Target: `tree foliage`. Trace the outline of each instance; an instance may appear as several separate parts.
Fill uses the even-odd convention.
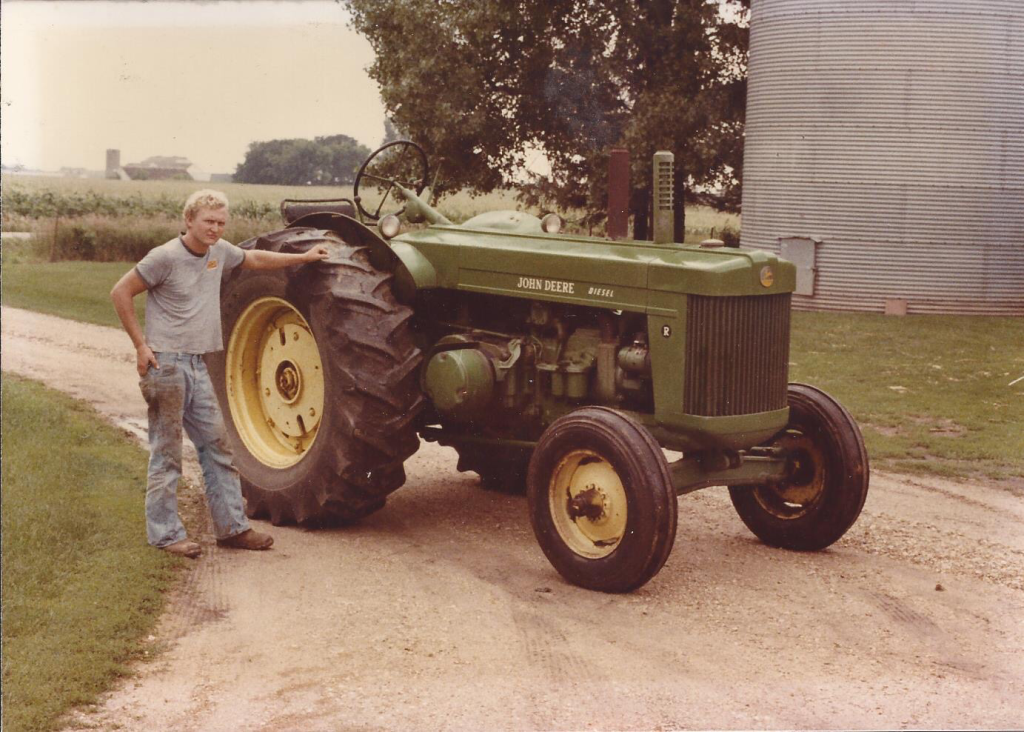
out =
[[[391,119],[386,117],[384,121],[384,128],[385,132],[380,144],[380,146],[402,139],[406,139],[406,137],[400,132]]]
[[[369,153],[369,149],[349,136],[340,134],[331,136],[317,137],[313,140],[297,139],[274,140],[250,143],[244,161],[237,166],[234,178],[237,182],[290,185],[335,185],[352,183],[359,166]]]
[[[377,58],[368,72],[380,85],[383,100],[394,124],[446,163],[442,176],[450,187],[470,187],[483,192],[515,183],[531,150],[544,151],[552,171],[519,188],[529,202],[592,210],[597,218],[605,207],[608,151],[620,145],[631,151],[634,209],[646,211],[652,152],[663,148],[675,152],[678,180],[694,194],[726,208],[738,208],[747,56],[746,0],[735,0],[721,13],[718,0],[345,0],[356,28],[372,44]],[[714,188],[723,192],[718,196],[696,193]]]

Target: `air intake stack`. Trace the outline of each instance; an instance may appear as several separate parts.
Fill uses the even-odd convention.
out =
[[[653,241],[657,244],[668,244],[674,241],[674,154],[666,151],[657,151],[653,157],[654,190],[653,223]]]

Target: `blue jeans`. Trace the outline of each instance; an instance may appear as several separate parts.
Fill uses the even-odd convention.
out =
[[[238,473],[234,466],[221,412],[202,355],[162,352],[155,353],[160,369],[151,367],[140,381],[140,388],[148,406],[150,455],[146,499],[147,539],[154,547],[164,547],[188,538],[178,513],[177,489],[182,463],[182,426],[195,446],[203,474],[207,501],[217,538],[222,539],[237,535],[250,527],[245,514]]]

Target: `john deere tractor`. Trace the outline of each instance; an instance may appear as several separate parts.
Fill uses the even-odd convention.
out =
[[[428,159],[419,145],[402,140],[375,151],[359,170],[352,201],[284,202],[287,228],[243,243],[243,247],[295,252],[326,243],[331,259],[278,272],[236,270],[222,285],[225,350],[209,363],[228,425],[250,515],[280,522],[354,521],[383,507],[387,496],[405,482],[403,463],[425,439],[458,451],[458,468],[478,472],[485,486],[525,490],[533,530],[547,558],[569,582],[600,591],[623,592],[642,586],[660,570],[674,546],[678,495],[711,486],[727,486],[733,505],[749,530],[771,546],[818,551],[841,538],[861,512],[868,488],[868,459],[857,424],[838,402],[814,386],[787,383],[793,265],[768,253],[672,240],[671,154],[655,155],[654,241],[618,241],[562,234],[558,217],[497,210],[455,225],[430,204]],[[665,450],[682,455],[669,463]]]

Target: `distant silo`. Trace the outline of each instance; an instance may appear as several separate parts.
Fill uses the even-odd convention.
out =
[[[752,6],[742,210],[742,245],[781,252],[801,267],[794,307],[804,309],[881,311],[904,300],[909,313],[1024,314],[1024,0],[754,0]]]
[[[117,178],[120,167],[120,153],[119,149],[106,149],[106,178]]]

